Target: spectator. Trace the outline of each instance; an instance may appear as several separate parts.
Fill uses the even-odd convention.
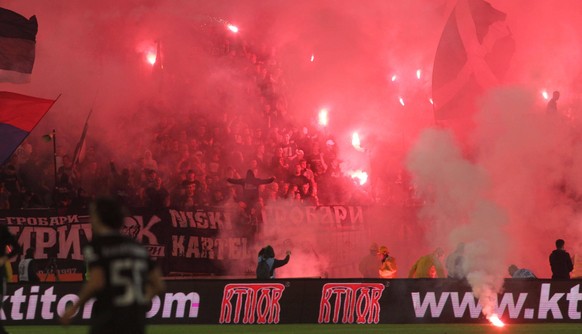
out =
[[[465,278],[465,271],[463,267],[464,263],[464,252],[465,244],[460,242],[454,252],[450,254],[446,259],[445,263],[447,271],[448,278],[461,279]]]
[[[537,278],[531,270],[523,268],[519,268],[515,265],[513,264],[508,267],[508,271],[511,277],[514,278]]]
[[[311,185],[310,183],[304,183],[299,189],[301,200],[304,204],[311,206],[318,206],[319,202],[317,196],[315,195],[315,191],[312,190]]]
[[[362,258],[358,266],[360,272],[363,278],[378,278],[378,269],[380,268],[381,262],[379,258],[378,245],[374,242],[370,247],[367,255]]]
[[[255,207],[256,204],[259,199],[259,186],[262,184],[268,184],[274,181],[273,177],[266,179],[262,179],[256,178],[252,170],[247,170],[246,178],[242,179],[227,178],[227,182],[234,184],[241,185],[243,189],[243,196],[242,201],[245,203],[248,210]]]
[[[549,101],[547,105],[546,111],[549,113],[554,114],[556,114],[558,110],[557,106],[557,102],[560,97],[560,92],[558,91],[554,91],[552,95],[552,97]]]
[[[145,206],[153,210],[160,210],[169,207],[170,203],[170,198],[169,193],[165,187],[163,187],[163,182],[161,177],[157,176],[154,180],[154,184],[149,187],[145,189],[145,200],[144,202]]]
[[[564,250],[565,242],[563,239],[559,239],[555,241],[556,249],[551,253],[549,258],[552,274],[552,279],[570,279],[570,274],[573,270],[573,265],[572,260],[569,253]]]
[[[281,267],[285,265],[289,262],[291,253],[288,249],[286,252],[286,256],[283,260],[275,259],[275,253],[273,247],[268,245],[261,249],[258,254],[258,262],[259,264],[264,261],[268,266],[269,272],[269,278],[275,278],[275,269]]]
[[[16,169],[14,165],[10,164],[4,168],[3,173],[0,173],[0,180],[4,185],[4,187],[9,195],[9,207],[13,209],[17,209],[21,208],[21,200],[20,195],[21,189],[20,181],[17,175]]]
[[[153,156],[151,150],[146,150],[144,153],[143,166],[142,164],[143,169],[147,169],[151,170],[158,171],[158,165],[157,161],[153,159]]]
[[[0,225],[0,292],[0,301],[4,299],[4,295],[6,294],[6,281],[7,279],[6,266],[9,262],[9,259],[18,253],[20,249],[15,237],[11,234],[6,225]],[[3,327],[0,322],[0,333],[7,333]]]
[[[40,278],[38,276],[37,271],[36,262],[34,258],[35,248],[29,248],[26,252],[24,258],[19,262],[18,267],[19,282],[37,283],[40,282]]]
[[[396,278],[397,270],[397,266],[395,257],[390,256],[389,252],[386,246],[381,246],[378,251],[378,255],[380,256],[381,261],[381,265],[378,271],[379,277],[384,278]]]
[[[415,262],[410,271],[408,277],[411,278],[431,278],[431,276],[435,276],[437,278],[445,278],[444,269],[442,263],[442,259],[444,252],[439,246],[433,253],[422,256]],[[435,271],[431,274],[431,270]]]
[[[6,210],[10,209],[10,199],[11,195],[4,185],[4,183],[0,181],[0,210]]]
[[[309,180],[303,175],[303,171],[301,166],[298,162],[298,164],[296,164],[295,169],[292,175],[289,176],[287,180],[291,185],[295,185],[300,189],[304,184],[308,184]]]

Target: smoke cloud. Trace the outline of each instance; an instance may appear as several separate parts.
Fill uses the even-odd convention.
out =
[[[151,145],[160,124],[207,124],[209,130],[229,112],[248,124],[264,124],[258,114],[265,104],[248,73],[254,63],[231,52],[218,58],[224,44],[252,46],[272,62],[278,95],[284,97],[291,128],[319,131],[334,142],[343,171],[368,168],[369,182],[347,198],[368,199],[389,207],[389,215],[370,217],[366,228],[345,242],[341,263],[354,263],[368,251],[370,243],[386,244],[399,263],[401,278],[418,257],[441,245],[448,253],[461,241],[467,242],[467,257],[487,268],[467,267],[468,272],[479,275],[495,292],[510,263],[533,270],[540,277],[550,277],[548,258],[556,238],[566,239],[566,247],[578,245],[582,234],[580,211],[582,188],[582,148],[580,144],[582,68],[580,61],[582,28],[578,1],[490,0],[491,5],[504,12],[517,45],[503,87],[484,96],[475,119],[475,128],[464,143],[457,143],[449,133],[434,129],[431,99],[432,63],[442,30],[456,0],[365,1],[365,5],[349,0],[333,1],[144,0],[84,2],[27,0],[7,0],[1,5],[25,16],[37,15],[39,26],[36,61],[30,85],[0,84],[0,89],[46,98],[61,98],[28,138],[36,154],[50,159],[52,152],[39,138],[55,128],[60,151],[72,154],[87,115],[93,109],[88,138],[102,161],[114,161],[121,165],[132,165]],[[265,236],[281,243],[275,249],[284,254],[286,235],[306,235],[293,243],[298,263],[305,263],[318,253],[317,270],[296,270],[295,275],[321,275],[336,257],[325,240],[325,233],[317,228],[266,229]],[[546,115],[544,93],[560,90],[559,115]],[[159,41],[164,73],[157,73],[147,61],[147,53],[155,51]],[[330,124],[323,129],[316,121],[320,108],[329,109]],[[359,132],[365,153],[355,151],[351,144],[352,132]],[[224,28],[230,23],[240,28],[236,36]],[[337,276],[359,274],[352,267]],[[426,202],[416,217],[417,204]],[[284,269],[293,274],[293,264]]]

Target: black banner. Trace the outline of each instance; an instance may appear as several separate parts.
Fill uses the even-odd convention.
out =
[[[300,229],[302,224],[340,233],[354,233],[364,226],[364,209],[359,206],[327,206],[317,207],[290,205],[277,207],[268,207],[263,211],[264,222],[249,219],[238,206],[227,208],[204,207],[194,211],[183,211],[170,209],[154,212],[143,209],[133,209],[131,215],[125,219],[122,232],[144,244],[153,258],[158,260],[165,275],[180,274],[223,275],[234,271],[240,273],[253,271],[257,248],[254,243],[262,224],[269,224],[272,228],[288,224],[297,225]],[[36,210],[0,211],[0,224],[6,224],[25,250],[31,247],[36,249],[35,257],[43,281],[47,271],[56,272],[60,274],[76,274],[78,280],[85,269],[82,251],[92,234],[89,218],[86,212],[58,214],[53,210]],[[330,239],[331,234],[327,234],[326,239]]]
[[[342,280],[291,279],[266,281],[246,280],[189,280],[167,282],[167,291],[161,296],[154,299],[147,314],[150,323],[197,324],[275,324],[298,323],[345,324],[430,323],[488,323],[482,314],[482,307],[465,282],[444,279]],[[503,291],[494,301],[495,311],[505,323],[561,322],[580,323],[582,307],[581,280],[561,281],[507,279]],[[55,324],[68,303],[77,300],[81,283],[24,285],[10,284],[0,316],[10,325],[28,324],[33,325]],[[89,301],[75,317],[75,323],[86,324],[90,320],[93,302]]]

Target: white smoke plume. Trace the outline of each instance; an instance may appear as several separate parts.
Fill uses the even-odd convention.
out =
[[[429,129],[422,133],[418,141],[411,151],[408,160],[408,167],[413,176],[413,180],[419,195],[426,202],[420,212],[421,217],[428,226],[427,241],[435,247],[445,245],[451,248],[461,242],[465,243],[463,268],[465,276],[472,287],[475,295],[480,301],[485,315],[489,316],[495,311],[496,295],[501,289],[503,285],[507,238],[504,228],[507,223],[504,211],[489,199],[490,181],[483,169],[464,158],[461,152],[450,133],[442,130]]]

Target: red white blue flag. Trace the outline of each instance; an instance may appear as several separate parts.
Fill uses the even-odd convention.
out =
[[[3,164],[12,154],[52,106],[56,100],[43,99],[14,93],[8,92],[0,92],[0,164]]]

